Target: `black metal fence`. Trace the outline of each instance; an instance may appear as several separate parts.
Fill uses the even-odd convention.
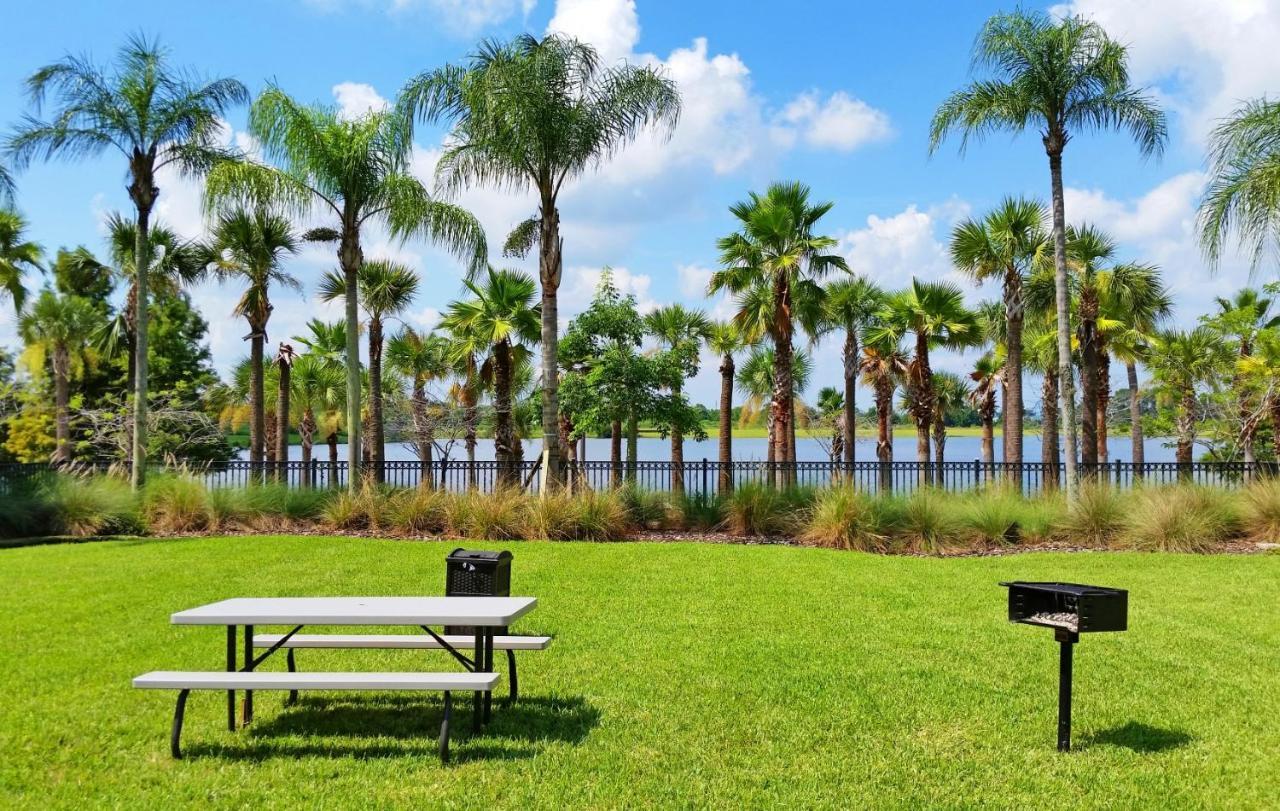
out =
[[[574,482],[599,490],[631,483],[644,490],[673,491],[714,496],[728,489],[754,483],[816,487],[845,483],[871,493],[902,493],[929,486],[949,491],[963,491],[999,484],[1018,484],[1026,494],[1056,489],[1066,473],[1062,464],[957,462],[931,463],[907,462],[858,462],[851,465],[828,462],[772,463],[740,460],[722,468],[719,462],[704,459],[677,466],[669,462],[650,461],[616,465],[609,461],[576,462],[568,467]],[[1135,463],[1118,461],[1080,468],[1083,478],[1123,488],[1183,482],[1230,488],[1280,473],[1280,464],[1269,462]],[[236,460],[223,462],[189,463],[175,469],[155,464],[154,472],[184,472],[202,479],[211,487],[239,487],[261,483],[283,483],[293,487],[334,488],[347,486],[349,475],[347,462],[254,462]],[[501,477],[497,461],[435,460],[431,462],[399,461],[362,465],[359,474],[368,480],[394,487],[410,488],[425,486],[452,491],[496,489]],[[128,466],[120,463],[77,463],[56,468],[47,464],[0,463],[0,494],[47,478],[56,471],[127,474]],[[537,460],[520,464],[517,476],[522,487],[538,490],[542,471]]]

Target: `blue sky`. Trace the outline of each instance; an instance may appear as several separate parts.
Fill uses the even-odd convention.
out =
[[[959,218],[979,215],[1006,194],[1048,196],[1047,166],[1037,137],[995,137],[959,155],[955,143],[928,157],[927,123],[940,99],[967,80],[970,44],[983,19],[1008,4],[971,2],[844,3],[673,2],[608,0],[288,0],[209,3],[96,3],[49,0],[6,12],[6,47],[0,51],[0,122],[14,122],[27,108],[20,81],[34,69],[71,51],[106,61],[131,31],[158,35],[179,62],[210,76],[235,75],[256,91],[270,79],[300,99],[338,104],[354,114],[392,98],[411,74],[465,57],[479,38],[558,30],[589,40],[609,59],[658,64],[679,82],[686,101],[682,122],[670,143],[647,138],[568,190],[563,205],[566,265],[562,313],[570,315],[585,305],[605,264],[646,308],[678,300],[723,316],[729,304],[702,294],[716,256],[714,240],[733,228],[726,206],[775,179],[800,179],[836,205],[825,224],[855,269],[892,288],[911,278],[954,278],[943,253],[948,232]],[[1134,80],[1149,86],[1170,114],[1171,138],[1165,157],[1148,162],[1121,136],[1081,134],[1069,147],[1065,171],[1068,219],[1103,224],[1121,241],[1121,258],[1162,265],[1179,302],[1178,322],[1191,324],[1212,299],[1245,283],[1248,268],[1235,256],[1210,276],[1195,246],[1192,219],[1203,181],[1204,134],[1242,99],[1270,92],[1280,71],[1280,5],[1252,0],[1078,0],[1061,8],[1091,15],[1131,47]],[[101,250],[104,215],[128,207],[121,160],[111,155],[81,164],[36,166],[19,178],[20,207],[32,223],[32,236],[49,249],[80,244]],[[365,255],[399,257],[420,270],[424,288],[407,322],[426,327],[459,291],[457,263],[425,244],[397,245],[372,232]],[[243,326],[228,315],[239,291],[209,283],[195,293],[209,322],[216,364],[224,371],[246,352]],[[480,188],[459,198],[481,218],[494,244],[534,208],[531,200]],[[164,177],[159,216],[189,237],[201,234],[199,185]],[[336,310],[309,298],[279,298],[270,337],[284,340],[312,316],[336,317]],[[317,246],[291,262],[309,292],[333,257]],[[429,179],[443,131],[420,131],[414,170]],[[833,341],[817,346],[816,385],[836,384],[840,372]],[[696,398],[714,404],[717,378],[712,362],[690,387]],[[247,146],[244,109],[230,115],[228,136]],[[0,344],[14,345],[13,316],[0,307]],[[972,358],[947,355],[938,364],[962,372]],[[967,285],[975,302],[999,292]]]

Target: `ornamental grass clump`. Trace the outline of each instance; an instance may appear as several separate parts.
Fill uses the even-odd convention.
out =
[[[777,537],[794,535],[802,529],[816,494],[812,489],[799,487],[782,489],[770,487],[761,483],[749,483],[737,487],[725,502],[725,525],[730,533],[743,536]]]
[[[672,516],[672,507],[666,494],[641,488],[632,483],[622,487],[618,492],[621,501],[633,526],[654,530],[659,530],[669,526]]]
[[[528,498],[529,525],[524,533],[526,537],[552,540],[616,541],[624,539],[633,525],[626,505],[619,494],[608,491],[582,491],[571,494],[564,490],[538,498]]]
[[[118,534],[140,534],[144,529],[136,499],[128,482],[113,476],[86,476],[59,475],[47,485],[42,496],[46,506],[49,530],[53,533],[83,537]]]
[[[203,482],[191,475],[183,473],[153,477],[146,482],[142,503],[142,513],[150,532],[198,532],[210,529],[215,522],[208,489]]]
[[[1073,543],[1085,546],[1104,547],[1115,541],[1126,525],[1125,520],[1131,509],[1135,495],[1132,491],[1120,492],[1106,485],[1090,484],[1080,487],[1075,501],[1069,504],[1060,522],[1060,531]]]
[[[477,540],[525,540],[531,521],[529,511],[529,499],[521,490],[514,488],[503,488],[488,494],[472,491],[450,495],[446,503],[446,533],[452,536]]]
[[[800,538],[808,543],[830,548],[881,552],[889,550],[890,542],[885,530],[891,529],[886,520],[886,500],[869,496],[846,485],[819,491]]]
[[[339,530],[377,530],[389,525],[388,492],[371,485],[364,485],[354,491],[344,491],[326,502],[320,512],[321,519],[329,527]]]
[[[924,488],[915,492],[890,508],[896,538],[901,547],[909,551],[931,553],[944,551],[956,547],[963,540],[963,525],[964,506],[960,501],[932,488]]]
[[[1242,531],[1250,540],[1261,542],[1280,542],[1280,479],[1265,479],[1252,484],[1243,491],[1240,496]]]
[[[1119,537],[1119,546],[1142,551],[1185,552],[1204,553],[1213,551],[1223,543],[1238,537],[1241,529],[1240,509],[1233,495],[1222,490],[1193,485],[1175,485],[1145,489],[1138,493],[1126,512],[1124,528]]]
[[[440,490],[423,487],[392,494],[387,510],[389,524],[398,532],[409,535],[438,535],[445,532],[447,525],[447,501],[449,496]]]

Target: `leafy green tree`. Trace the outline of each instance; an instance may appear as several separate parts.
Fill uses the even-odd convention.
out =
[[[23,281],[25,273],[32,270],[41,271],[44,256],[42,248],[36,243],[25,239],[27,223],[23,217],[15,211],[0,209],[0,287],[11,299],[16,313],[21,313],[25,301],[26,291]]]
[[[663,352],[659,363],[670,372],[666,375],[669,398],[660,406],[659,428],[669,433],[671,445],[672,489],[675,494],[682,495],[684,491],[684,466],[683,443],[685,430],[693,429],[701,432],[701,424],[697,414],[691,413],[690,406],[683,393],[684,379],[697,375],[699,364],[701,344],[706,339],[710,325],[705,315],[699,311],[688,309],[677,303],[653,310],[644,317],[645,330],[656,339]]]
[[[274,308],[270,295],[271,286],[280,286],[301,293],[301,283],[281,267],[285,258],[297,253],[299,241],[289,220],[262,208],[252,210],[238,209],[221,214],[213,226],[209,247],[210,268],[221,281],[235,280],[244,284],[245,290],[233,310],[233,315],[244,317],[249,326],[250,358],[252,374],[249,458],[251,462],[261,463],[265,457],[264,350],[269,319]]]
[[[856,460],[855,448],[856,436],[856,388],[860,353],[859,342],[861,334],[872,324],[884,298],[884,292],[872,282],[863,277],[834,281],[826,287],[823,308],[824,323],[827,328],[843,330],[845,337],[842,357],[844,380],[841,455],[846,465],[852,466]]]
[[[229,155],[220,142],[226,110],[249,99],[245,86],[231,78],[200,81],[170,63],[168,52],[157,43],[135,35],[120,49],[114,69],[107,70],[83,58],[69,55],[36,71],[26,80],[27,90],[37,115],[51,94],[55,99],[49,120],[27,116],[7,144],[15,166],[22,170],[35,159],[81,159],[112,151],[120,152],[129,166],[129,195],[136,209],[135,250],[136,265],[151,268],[150,217],[160,193],[156,174],[168,166],[196,175]],[[136,330],[132,459],[132,480],[135,488],[140,487],[145,476],[148,387],[148,273],[140,273],[136,281]]]
[[[396,316],[408,308],[416,295],[419,283],[418,275],[406,265],[384,260],[374,260],[361,263],[356,275],[358,293],[367,318],[369,393],[369,444],[374,465],[375,480],[380,483],[384,480],[385,444],[383,373],[384,325],[387,318]],[[345,274],[331,271],[321,278],[318,294],[323,301],[356,298],[348,294],[352,289]],[[346,361],[351,362],[349,351]],[[348,443],[352,432],[349,427]]]
[[[622,64],[606,67],[590,44],[552,34],[541,39],[525,34],[508,43],[484,42],[466,63],[427,71],[409,81],[402,94],[402,105],[426,122],[448,121],[452,128],[436,170],[437,183],[451,191],[475,185],[534,191],[538,200],[538,214],[518,226],[506,242],[508,255],[523,255],[536,244],[539,251],[539,278],[542,288],[542,332],[543,438],[549,476],[560,477],[560,461],[558,405],[558,290],[562,274],[562,245],[558,199],[564,185],[610,158],[646,130],[655,127],[674,128],[681,104],[675,83],[654,68]]]
[[[1157,336],[1151,358],[1154,377],[1162,392],[1176,404],[1176,462],[1188,465],[1193,462],[1193,448],[1199,411],[1197,386],[1215,381],[1231,361],[1229,351],[1224,345],[1219,335],[1204,326],[1190,331],[1166,331]]]
[[[207,339],[208,324],[193,305],[187,292],[179,292],[172,295],[160,295],[153,298],[150,306],[151,316],[148,321],[151,389],[154,396],[171,398],[175,395],[185,400],[195,399],[217,380]]]
[[[1050,246],[1044,228],[1047,215],[1041,202],[1025,198],[1007,197],[981,219],[969,219],[957,225],[951,234],[950,251],[953,264],[979,283],[993,278],[1001,281],[1004,324],[1005,367],[1001,374],[1005,395],[1002,432],[1005,461],[1019,466],[1023,461],[1024,396],[1022,374],[1023,333],[1026,311],[1023,290],[1024,281],[1035,265],[1042,262]],[[1020,485],[1020,473],[1015,480]]]
[[[90,301],[76,296],[59,295],[46,288],[36,299],[29,310],[23,314],[19,322],[19,333],[29,350],[48,356],[51,363],[54,381],[55,432],[56,444],[51,460],[55,463],[68,462],[72,457],[70,402],[70,384],[76,368],[81,363],[92,332],[99,324],[98,314]],[[38,368],[44,367],[42,362],[34,365]]]
[[[248,131],[262,143],[264,153],[276,167],[247,161],[221,162],[208,174],[205,199],[210,209],[228,205],[268,205],[301,217],[319,212],[330,224],[305,233],[306,240],[335,243],[346,308],[346,348],[348,460],[351,471],[358,471],[362,462],[361,421],[361,369],[359,361],[359,275],[364,262],[361,240],[366,226],[384,222],[397,240],[418,236],[434,241],[462,259],[472,273],[486,266],[487,250],[483,229],[468,211],[433,198],[408,169],[413,142],[411,121],[398,110],[372,111],[354,119],[345,119],[334,106],[302,105],[273,85],[255,99],[250,110]],[[380,435],[374,437],[375,456],[384,458]],[[348,484],[353,489],[359,485],[358,476],[351,475]],[[380,421],[373,420],[373,430],[381,432]]]
[[[973,66],[990,74],[951,94],[937,109],[930,126],[930,152],[935,151],[949,134],[960,131],[962,152],[969,139],[1000,131],[1021,132],[1033,127],[1039,130],[1050,168],[1059,374],[1062,405],[1067,426],[1076,423],[1074,386],[1071,372],[1070,321],[1066,227],[1062,173],[1063,152],[1070,139],[1079,132],[1121,128],[1133,137],[1143,155],[1160,154],[1168,137],[1165,117],[1152,100],[1130,84],[1127,48],[1109,37],[1101,25],[1080,16],[1052,17],[1044,13],[1019,10],[990,17],[978,35],[973,51]],[[1076,454],[1074,430],[1067,430],[1067,495],[1073,498],[1076,484]]]
[[[440,325],[458,337],[455,351],[484,358],[480,370],[481,379],[492,386],[495,417],[494,443],[499,485],[518,486],[520,479],[515,443],[520,442],[515,433],[512,417],[514,373],[517,362],[529,352],[528,347],[536,343],[540,334],[540,310],[536,302],[537,284],[531,277],[516,271],[490,269],[483,285],[467,282],[466,286],[475,298],[451,302]]]
[[[733,321],[719,321],[710,323],[705,340],[708,348],[721,358],[719,369],[721,377],[721,386],[718,416],[718,451],[719,473],[718,492],[727,494],[733,490],[732,451],[733,392],[735,377],[735,357],[747,347],[741,330]]]
[[[785,464],[795,462],[792,438],[794,393],[792,363],[796,305],[808,302],[821,303],[822,295],[818,282],[833,270],[849,271],[844,257],[832,252],[837,244],[835,238],[815,233],[819,221],[833,206],[832,202],[811,203],[809,187],[797,182],[773,183],[762,196],[752,192],[747,200],[734,204],[730,209],[740,225],[738,231],[717,241],[723,267],[712,275],[709,287],[710,294],[726,290],[738,296],[739,310],[735,318],[752,340],[766,333],[774,344],[774,387],[771,411],[773,458],[783,464],[783,484],[794,484],[795,470]],[[814,329],[821,310],[814,313]]]
[[[1199,207],[1198,218],[1201,245],[1212,266],[1216,265],[1231,235],[1235,234],[1241,244],[1250,251],[1254,268],[1258,267],[1269,252],[1280,245],[1280,102],[1261,98],[1246,102],[1220,123],[1211,134],[1209,148],[1209,182]]]

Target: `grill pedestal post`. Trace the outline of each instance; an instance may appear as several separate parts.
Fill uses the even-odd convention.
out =
[[[1073,646],[1079,641],[1079,634],[1063,629],[1055,630],[1055,638],[1060,644],[1058,735],[1057,749],[1061,752],[1069,752],[1071,745],[1072,677],[1073,673]]]

